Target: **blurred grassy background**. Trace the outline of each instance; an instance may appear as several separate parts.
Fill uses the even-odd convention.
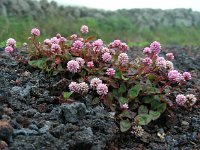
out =
[[[90,31],[89,35],[95,35],[99,38],[103,39],[107,44],[115,39],[120,39],[128,43],[129,46],[146,46],[151,42],[156,40],[161,42],[164,45],[199,45],[200,39],[200,26],[190,27],[183,26],[181,27],[168,27],[160,26],[157,28],[152,29],[148,28],[138,28],[133,22],[130,16],[125,17],[119,13],[114,15],[108,15],[102,19],[97,19],[94,17],[86,16],[88,17],[79,17],[73,18],[67,17],[63,14],[53,12],[52,14],[40,17],[32,17],[28,15],[20,16],[10,16],[6,18],[0,15],[0,41],[2,46],[3,44],[2,42],[11,37],[16,39],[20,43],[27,42],[27,38],[30,36],[30,32],[33,27],[38,27],[41,31],[41,41],[47,38],[54,36],[58,33],[61,33],[61,35],[67,37],[74,33],[79,33],[80,27],[84,24],[88,26]]]

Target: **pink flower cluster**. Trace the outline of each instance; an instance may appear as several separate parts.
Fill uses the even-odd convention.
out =
[[[51,52],[58,54],[62,53],[61,52],[61,48],[60,45],[56,44],[52,44],[51,48]]]
[[[106,74],[109,76],[114,76],[115,74],[115,70],[113,68],[109,68],[106,70]]]
[[[154,42],[150,44],[150,48],[152,51],[153,52],[156,54],[158,54],[160,52],[161,48],[161,46],[159,42],[155,41]]]
[[[8,53],[12,53],[13,52],[16,45],[16,43],[15,39],[11,38],[10,38],[6,41],[6,45],[5,52]]]
[[[166,56],[167,60],[171,61],[172,59],[173,61],[174,57],[173,53],[167,53]]]
[[[96,89],[98,94],[102,96],[105,95],[107,95],[108,91],[108,88],[106,84],[105,84],[102,83],[98,84]]]
[[[70,60],[67,64],[67,68],[70,72],[74,73],[78,72],[78,69],[80,69],[79,63],[78,62],[74,60]]]
[[[89,89],[88,83],[87,85],[85,82],[78,83],[76,82],[71,82],[69,85],[69,90],[72,92],[81,93],[79,94],[84,94],[88,93]]]
[[[128,45],[125,43],[121,43],[120,45],[120,49],[122,52],[126,52],[128,49]]]
[[[47,39],[46,39],[43,41],[44,45],[48,45],[51,44],[51,40]]]
[[[156,66],[161,69],[164,68],[166,68],[166,60],[162,57],[158,57],[156,60]]]
[[[151,51],[150,47],[145,47],[143,51],[143,53],[148,55],[152,53],[152,49]]]
[[[152,59],[148,57],[147,57],[143,59],[143,63],[146,65],[150,66],[152,63]]]
[[[88,27],[89,26],[83,25],[82,25],[80,30],[81,32],[81,33],[85,34],[89,32]]]
[[[171,81],[175,81],[179,83],[186,82],[184,81],[191,80],[191,74],[189,72],[185,72],[182,74],[180,73],[176,70],[170,70],[168,74],[168,79]]]
[[[34,28],[31,30],[31,34],[35,36],[40,36],[40,30],[36,28]]]
[[[128,55],[125,53],[121,53],[118,57],[118,62],[122,65],[126,65],[128,63],[129,59]]]
[[[94,65],[93,61],[89,61],[91,62],[87,62],[87,67],[89,68],[93,68],[94,66]]]
[[[93,48],[94,47],[99,47],[103,46],[103,41],[100,39],[97,40],[92,43]]]
[[[192,78],[190,73],[188,72],[184,72],[183,75],[184,79],[187,80],[191,80],[191,78]]]
[[[51,43],[54,44],[59,44],[60,40],[56,37],[54,37],[50,39]]]
[[[93,78],[90,82],[90,86],[94,89],[96,89],[98,94],[104,96],[102,95],[107,95],[108,91],[108,89],[107,85],[102,83],[102,82],[103,81],[98,78]]]
[[[79,64],[82,68],[83,67],[85,63],[85,60],[83,58],[79,57],[77,57],[76,60]]]
[[[113,42],[109,44],[109,47],[114,48],[116,48],[120,46],[122,42],[120,41],[122,40],[114,40]]]
[[[126,103],[122,105],[121,108],[127,110],[129,107],[127,103]]]
[[[110,53],[110,49],[106,48],[108,47],[103,47],[101,50],[101,52],[102,54],[108,52],[106,53]]]
[[[112,58],[112,55],[109,53],[107,52],[103,54],[102,57],[103,61],[106,62],[111,62]]]
[[[174,68],[173,63],[171,61],[167,60],[166,62],[166,66],[168,70],[173,70]]]
[[[184,106],[185,105],[190,107],[194,105],[195,104],[197,100],[195,96],[196,95],[190,94],[189,94],[185,96],[182,94],[180,94],[176,96],[176,103],[180,106]]]
[[[84,47],[84,43],[82,41],[78,40],[76,40],[73,44],[73,48],[72,49],[80,51],[78,50],[80,50]]]

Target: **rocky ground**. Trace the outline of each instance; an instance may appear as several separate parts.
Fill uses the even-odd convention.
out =
[[[176,115],[166,114],[152,126],[144,127],[145,133],[141,138],[135,138],[132,134],[120,133],[118,125],[112,115],[102,106],[92,105],[90,95],[81,99],[77,99],[72,103],[59,103],[58,98],[58,94],[67,88],[68,80],[58,76],[49,78],[45,73],[31,67],[25,63],[16,61],[11,57],[3,53],[3,48],[0,51],[0,149],[21,150],[104,150],[133,150],[144,150],[148,149],[157,150],[196,150],[200,149],[200,102],[198,101],[194,108],[190,110],[176,109]],[[163,54],[169,51],[174,53],[175,57],[174,63],[176,68],[185,71],[191,71],[193,78],[191,84],[187,86],[186,92],[194,93],[198,100],[200,97],[200,47],[184,47],[172,46],[165,48]],[[141,51],[137,48],[133,48],[128,54],[133,57],[138,56]],[[157,133],[163,134],[163,138],[158,136]]]

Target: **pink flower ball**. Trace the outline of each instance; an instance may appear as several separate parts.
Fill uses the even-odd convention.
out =
[[[162,57],[158,57],[156,60],[156,66],[159,68],[166,68],[166,60]]]
[[[92,43],[92,46],[96,47],[100,47],[103,46],[103,41],[100,39],[97,40]]]
[[[81,33],[85,34],[89,32],[88,27],[89,26],[83,25],[82,25],[80,30],[81,32]]]
[[[110,46],[113,48],[116,48],[120,46],[121,44],[121,40],[114,40],[111,44],[110,42]]]
[[[88,84],[87,84],[84,82],[80,83],[79,84],[79,92],[80,94],[84,94],[88,92],[89,91],[89,87]]]
[[[122,65],[126,65],[128,63],[129,59],[128,55],[125,53],[121,53],[118,57],[118,62]]]
[[[153,52],[156,54],[158,54],[160,52],[161,48],[161,46],[159,42],[155,41],[154,42],[150,44],[150,48],[152,51]]]
[[[174,59],[174,57],[173,53],[167,53],[166,56],[167,60],[171,60],[170,61]]]
[[[98,78],[94,78],[90,81],[90,85],[92,88],[96,88],[98,84],[101,84],[102,82],[103,81]]]
[[[78,72],[78,70],[80,67],[78,62],[74,60],[70,60],[67,64],[67,68],[70,72],[74,73]]]
[[[102,54],[108,52],[106,53],[110,53],[110,49],[106,48],[108,47],[103,47],[101,50],[101,52]]]
[[[81,50],[83,48],[84,44],[82,41],[78,40],[74,41],[73,45],[73,49],[77,50]]]
[[[103,61],[106,62],[110,62],[112,59],[112,55],[111,54],[106,52],[106,54],[105,52],[102,56]]]
[[[56,44],[52,44],[51,48],[51,52],[59,54],[61,53],[61,49],[60,45]]]
[[[65,37],[61,37],[59,38],[60,42],[66,42],[67,41]]]
[[[176,102],[178,105],[183,106],[187,100],[187,98],[182,94],[180,94],[176,96]]]
[[[85,63],[85,60],[83,58],[79,57],[77,57],[76,60],[79,64],[82,68],[83,67]]]
[[[173,70],[169,71],[168,75],[168,79],[171,81],[177,81],[177,78],[179,78],[180,74],[177,70]]]
[[[149,47],[145,47],[143,51],[144,54],[151,54],[152,52],[151,48]]]
[[[40,30],[36,28],[34,28],[31,30],[31,34],[35,36],[40,36]]]
[[[91,62],[87,62],[87,67],[92,68],[94,67],[94,65],[93,61],[89,61]]]
[[[191,78],[192,78],[190,73],[188,72],[184,72],[183,75],[184,79],[187,80],[191,80]]]
[[[80,88],[79,84],[75,82],[71,82],[69,85],[69,90],[72,92],[77,92],[78,93],[80,89]]]
[[[6,46],[8,46],[15,47],[16,45],[16,40],[12,38],[9,38],[6,42]]]
[[[98,83],[96,90],[97,88],[97,93],[100,95],[107,95],[108,91],[108,88],[106,84],[100,83],[99,85]]]
[[[5,52],[8,53],[12,53],[14,51],[13,47],[9,46],[8,45],[5,49]]]
[[[121,43],[120,45],[120,49],[122,52],[126,52],[128,49],[128,45],[125,43]]]
[[[69,37],[73,40],[77,39],[78,35],[77,37],[77,34],[73,34]]]
[[[51,43],[54,44],[59,44],[60,40],[56,37],[52,37],[54,38],[51,38]]]
[[[115,75],[115,71],[116,72],[113,68],[109,68],[106,70],[106,74],[109,76],[111,76]]]
[[[51,44],[51,40],[47,39],[46,39],[43,41],[44,45],[48,45]]]
[[[173,70],[174,68],[173,63],[171,61],[167,60],[166,62],[166,66],[168,70]]]
[[[144,58],[143,61],[144,64],[149,66],[153,63],[152,62],[151,58],[147,57],[148,58]]]

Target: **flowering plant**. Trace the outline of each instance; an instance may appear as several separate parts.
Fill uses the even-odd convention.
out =
[[[63,73],[63,76],[71,80],[71,82],[68,86],[69,92],[65,92],[65,98],[73,97],[73,93],[77,93],[81,95],[89,94],[92,95],[92,100],[104,103],[106,107],[115,113],[116,120],[118,120],[122,132],[131,131],[137,136],[141,136],[143,131],[141,125],[146,125],[153,121],[158,119],[167,109],[173,106],[192,107],[197,100],[193,94],[189,94],[185,96],[182,94],[177,95],[175,99],[172,94],[177,90],[181,89],[186,82],[192,78],[189,72],[182,73],[174,69],[172,61],[174,57],[172,53],[166,54],[166,58],[159,56],[161,49],[160,43],[156,41],[151,43],[149,47],[144,48],[143,52],[146,58],[139,58],[134,61],[130,61],[126,52],[129,50],[128,45],[120,40],[115,40],[106,46],[101,39],[95,39],[95,37],[91,36],[84,38],[89,31],[87,26],[83,25],[80,30],[81,32],[81,36],[74,34],[66,38],[57,33],[57,36],[50,39],[45,39],[43,43],[37,42],[37,38],[40,34],[39,30],[35,28],[31,31],[30,43],[28,51],[30,58],[29,64],[49,72],[55,75],[59,73]],[[8,46],[13,46],[15,42],[9,42]],[[13,52],[8,47],[6,51]]]

